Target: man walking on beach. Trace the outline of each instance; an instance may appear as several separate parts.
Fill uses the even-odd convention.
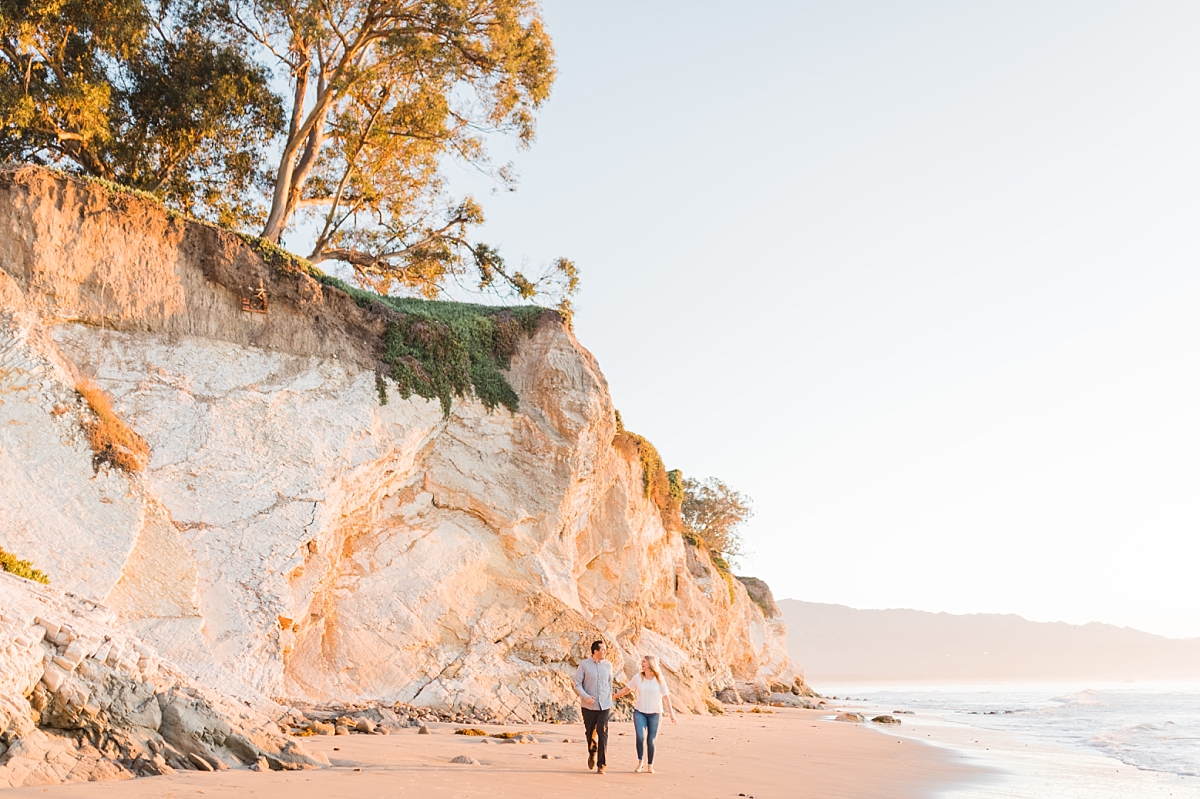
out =
[[[607,650],[603,641],[597,640],[591,644],[591,656],[580,663],[574,681],[575,690],[581,697],[585,734],[589,752],[588,763],[589,769],[596,767],[598,775],[605,773],[609,715],[612,705],[612,665],[605,659]]]

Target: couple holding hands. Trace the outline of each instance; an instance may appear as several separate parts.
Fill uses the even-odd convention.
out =
[[[656,658],[648,655],[642,658],[639,673],[623,688],[613,695],[612,664],[606,660],[607,648],[603,641],[594,641],[591,646],[591,656],[580,663],[574,681],[574,686],[581,699],[585,733],[589,754],[588,769],[595,767],[600,775],[605,772],[609,717],[613,700],[630,693],[635,694],[634,711],[635,739],[639,763],[635,771],[653,773],[654,743],[665,704],[673,724],[677,723],[669,692]]]

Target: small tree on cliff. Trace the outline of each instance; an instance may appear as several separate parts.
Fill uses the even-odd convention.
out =
[[[282,126],[282,108],[269,88],[267,71],[247,58],[238,48],[216,41],[211,19],[194,5],[161,0],[0,0],[0,159],[60,166],[158,195],[179,209],[230,225],[243,224],[254,219],[255,196],[262,181],[261,149]]]
[[[743,544],[738,528],[753,515],[752,502],[749,497],[734,490],[719,479],[711,477],[701,481],[689,478],[683,480],[684,496],[681,511],[685,528],[708,546],[712,552],[731,563],[744,554]]]
[[[255,44],[287,72],[289,119],[277,164],[262,237],[278,244],[297,211],[312,209],[318,226],[310,261],[338,260],[351,266],[360,280],[387,294],[392,282],[433,297],[446,282],[473,273],[479,288],[501,288],[525,298],[556,289],[565,299],[578,285],[573,263],[562,258],[539,280],[509,269],[494,248],[471,240],[468,232],[483,222],[482,208],[471,198],[446,198],[441,166],[449,156],[510,182],[509,169],[492,167],[483,140],[488,133],[510,133],[524,146],[534,139],[534,113],[548,97],[555,74],[551,41],[544,29],[536,0],[222,0],[222,16],[237,39]]]

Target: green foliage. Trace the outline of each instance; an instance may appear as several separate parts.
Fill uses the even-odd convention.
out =
[[[255,217],[253,195],[263,176],[261,150],[282,125],[282,108],[268,86],[270,74],[238,49],[214,40],[211,20],[193,0],[1,0],[0,5],[0,159],[54,165],[151,193],[179,211],[226,224],[246,223]]]
[[[376,388],[380,405],[383,406],[388,404],[387,389],[386,381],[381,373],[377,372],[375,376],[376,380]]]
[[[354,287],[339,278],[325,274],[305,260],[290,256],[289,268],[305,269],[324,285],[344,291],[361,307],[378,309],[389,318],[383,341],[383,362],[391,368],[390,374],[404,398],[415,395],[440,401],[444,414],[449,414],[454,397],[475,396],[490,411],[502,405],[515,414],[518,408],[518,397],[501,370],[507,370],[522,338],[534,332],[542,319],[554,312],[539,306],[493,306],[381,295]],[[257,239],[263,251],[285,253],[264,240]],[[381,404],[386,402],[386,393],[381,391]]]
[[[55,169],[61,174],[65,174],[82,179],[88,182],[102,187],[111,192],[130,196],[159,205],[163,205],[162,200],[153,194],[103,178],[89,175],[73,175]]]
[[[643,495],[658,507],[665,527],[669,530],[681,530],[680,508],[681,494],[673,486],[673,481],[681,481],[681,474],[678,470],[668,473],[657,449],[648,439],[625,429],[622,418],[619,411],[614,411],[617,430],[613,444],[628,457],[637,459],[641,466],[643,482]]]
[[[667,472],[669,496],[672,502],[680,507],[686,497],[686,490],[684,486],[684,478],[681,470],[675,469]]]
[[[542,308],[497,308],[438,303],[440,307],[411,309],[416,300],[407,300],[410,309],[388,324],[384,340],[384,362],[392,366],[392,376],[405,399],[412,394],[440,400],[444,414],[449,415],[453,396],[462,397],[472,393],[490,410],[502,405],[516,413],[519,398],[499,370],[508,368],[521,334],[531,333],[545,312]]]
[[[352,290],[364,294],[370,293],[356,289],[352,289],[341,281],[326,275],[309,261],[264,238],[243,233],[237,233],[239,237],[256,251],[265,262],[283,274],[305,273],[318,280],[342,289],[348,292]]]
[[[555,77],[553,46],[543,25],[538,0],[379,0],[370,3],[354,0],[214,0],[227,36],[276,66],[287,87],[290,123],[279,153],[263,237],[278,242],[299,209],[311,208],[318,228],[311,261],[339,260],[351,265],[360,281],[387,296],[393,282],[433,299],[446,282],[472,273],[482,289],[499,283],[526,300],[538,291],[538,282],[507,268],[493,247],[469,240],[468,232],[483,223],[483,211],[471,197],[452,199],[445,195],[443,167],[453,159],[491,175],[501,184],[512,186],[511,168],[491,165],[485,144],[489,134],[508,134],[525,147],[533,141],[535,112],[547,99]],[[575,280],[573,265],[563,260],[554,269],[568,284]]]
[[[49,583],[48,576],[33,567],[32,562],[20,560],[0,547],[0,569],[14,575],[45,584]]]
[[[723,558],[718,555],[712,554],[714,564],[717,568],[718,572],[727,584],[731,604],[736,598],[735,579],[729,565]]]
[[[694,536],[704,542],[714,555],[714,563],[719,557],[724,569],[728,571],[728,563],[743,554],[742,543],[738,528],[753,515],[752,504],[750,498],[734,490],[715,477],[704,480],[683,479],[681,483],[684,495],[681,510],[684,527]]]

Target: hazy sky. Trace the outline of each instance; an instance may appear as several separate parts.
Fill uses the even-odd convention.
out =
[[[566,254],[584,269],[576,332],[599,359],[628,427],[652,439],[668,464],[694,476],[716,475],[753,497],[757,510],[742,571],[767,579],[778,596],[872,608],[1013,612],[1038,620],[1107,621],[1174,636],[1200,636],[1200,6],[1193,2],[697,2],[547,2],[545,12],[561,71],[533,150],[514,156],[522,182],[514,195],[482,196],[490,218],[484,238],[532,266]]]

